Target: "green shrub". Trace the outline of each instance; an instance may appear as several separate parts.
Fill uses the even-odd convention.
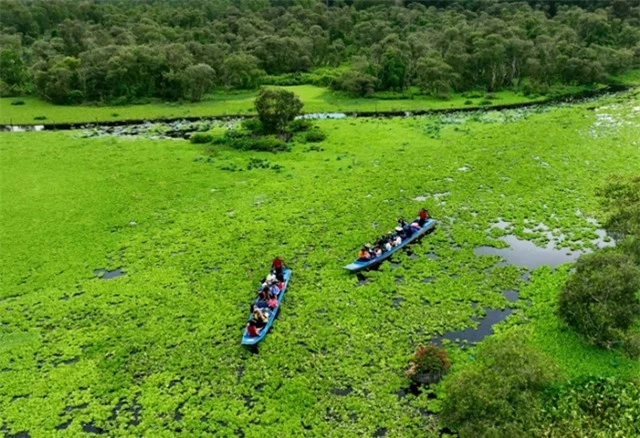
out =
[[[271,167],[271,166],[268,160],[257,158],[252,157],[249,161],[247,165],[247,170],[251,170],[255,168],[260,168],[267,169]]]
[[[285,86],[291,86],[307,84],[325,87],[330,85],[340,74],[342,70],[338,68],[324,68],[311,72],[299,72],[276,75],[269,75],[263,76],[260,80],[261,85]]]
[[[38,116],[34,117],[34,120],[45,120],[48,118],[45,116]]]
[[[300,132],[307,131],[313,127],[313,122],[307,119],[300,118],[291,122],[287,127],[287,131],[292,133],[296,133]]]
[[[473,101],[471,100],[466,100],[464,103],[464,105],[472,105],[473,103]]]
[[[321,142],[326,138],[326,134],[321,130],[318,128],[314,128],[314,129],[307,132],[305,136],[305,138],[306,142],[317,143]]]
[[[623,349],[627,356],[632,359],[636,359],[640,358],[640,334],[636,333],[627,333],[624,339]]]
[[[567,323],[591,343],[608,348],[623,343],[624,334],[640,315],[640,300],[637,295],[640,288],[640,272],[629,255],[616,252],[612,250],[601,250],[594,253],[581,256],[576,263],[576,270],[565,285],[559,299],[559,313]]]
[[[637,381],[628,381],[612,378],[587,377],[566,385],[551,393],[546,405],[550,407],[545,410],[544,428],[538,436],[577,437],[607,437],[611,436],[628,437],[635,437],[640,435],[640,385]]]
[[[548,85],[540,83],[534,82],[528,82],[523,85],[521,89],[524,96],[532,97],[534,96],[547,94],[549,91]]]
[[[624,236],[635,236],[640,237],[640,176],[628,177],[623,177],[615,175],[609,178],[605,186],[597,192],[604,210],[608,212],[609,216],[604,224],[608,232]]]
[[[484,99],[489,100],[495,100],[499,98],[495,95],[496,94],[491,93],[487,93],[484,97]]]
[[[549,359],[525,343],[522,332],[505,338],[495,339],[490,338],[480,346],[476,361],[460,371],[446,378],[443,386],[446,396],[443,402],[441,415],[444,425],[458,431],[460,438],[473,437],[519,437],[534,436],[541,419],[543,402],[542,391],[555,380],[556,372]]]
[[[197,132],[193,134],[192,134],[190,138],[190,142],[194,144],[203,144],[210,143],[214,138],[214,136],[210,133]]]
[[[441,380],[444,375],[449,369],[451,365],[446,352],[434,344],[426,346],[420,346],[410,360],[411,364],[406,376],[415,384],[422,385],[436,383]]]
[[[11,102],[11,105],[16,106],[23,105],[26,103],[22,100],[18,100],[20,99],[16,100],[15,100]]]
[[[224,136],[230,139],[240,139],[247,138],[251,136],[251,133],[246,131],[235,129],[231,129],[226,132]]]
[[[290,150],[290,146],[279,138],[273,135],[268,135],[270,136],[265,136],[254,139],[249,140],[250,145],[247,149],[252,150],[273,152],[277,152],[286,151]]]
[[[285,142],[279,138],[273,135],[267,135],[269,136],[255,137],[243,137],[237,138],[227,141],[227,144],[233,148],[241,150],[249,150],[271,152],[281,152],[290,150],[290,146]]]
[[[120,106],[127,105],[131,102],[129,96],[120,96],[108,101],[109,105],[116,106]]]
[[[339,91],[343,91],[352,96],[364,97],[369,96],[374,93],[378,81],[376,77],[359,71],[351,70],[353,71],[346,71],[331,83],[331,89]]]
[[[263,133],[264,129],[262,123],[259,119],[253,118],[249,118],[242,121],[242,127],[246,130],[254,134],[258,135]]]
[[[83,102],[85,97],[84,93],[80,90],[75,89],[70,92],[67,97],[67,103],[70,104],[79,104]]]
[[[491,100],[485,99],[484,99],[479,102],[479,105],[490,105],[492,104]]]

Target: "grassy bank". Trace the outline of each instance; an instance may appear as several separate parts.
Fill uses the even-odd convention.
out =
[[[253,91],[242,93],[222,93],[208,95],[203,102],[195,103],[156,103],[122,106],[56,106],[34,97],[0,99],[0,124],[38,124],[100,122],[109,121],[235,115],[241,114],[248,115],[255,114],[253,103],[257,93]],[[467,94],[476,97],[466,97],[461,94],[455,94],[448,101],[425,96],[416,96],[412,99],[404,98],[352,98],[332,92],[328,89],[309,85],[284,87],[299,95],[305,104],[304,109],[305,113],[328,112],[394,111],[407,111],[480,107],[531,102],[545,100],[545,96],[529,97],[509,91],[495,92],[495,98],[489,101],[485,99],[485,93],[479,92]],[[553,91],[557,93],[570,94],[584,90],[579,87],[562,87]],[[23,101],[24,105],[11,105],[16,101]]]
[[[581,106],[422,118],[325,120],[318,123],[329,137],[317,148],[296,144],[291,152],[278,155],[217,149],[210,154],[186,141],[119,138],[80,139],[77,132],[0,133],[0,316],[0,427],[12,434],[28,430],[31,436],[75,436],[95,430],[118,436],[154,435],[335,436],[437,436],[438,428],[428,395],[406,395],[405,369],[412,350],[445,332],[473,327],[488,309],[514,307],[514,312],[497,330],[531,329],[533,343],[558,363],[566,379],[586,375],[639,375],[640,364],[613,352],[603,352],[584,344],[557,320],[553,304],[569,268],[534,267],[527,282],[524,267],[498,264],[497,256],[475,256],[475,247],[496,244],[503,231],[492,227],[500,218],[512,224],[515,235],[540,242],[545,238],[542,222],[565,244],[585,249],[596,236],[590,217],[602,218],[593,192],[609,173],[634,174],[640,167],[637,140],[640,115],[637,98]],[[364,285],[341,268],[352,261],[359,246],[391,228],[397,216],[411,217],[424,204],[440,222],[439,228],[419,244],[368,275]],[[238,345],[254,291],[276,253],[286,260],[294,272],[279,318],[255,355]],[[472,353],[447,344],[457,366],[472,359]],[[127,274],[113,279],[99,279],[93,270],[121,268]],[[282,171],[247,167],[252,157],[282,166]],[[519,290],[521,299],[509,304],[502,291]]]

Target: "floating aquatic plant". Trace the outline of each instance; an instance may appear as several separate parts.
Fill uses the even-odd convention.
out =
[[[511,264],[501,255],[476,255],[476,247],[516,250],[506,236],[529,242],[541,251],[565,249],[588,251],[599,226],[588,218],[604,219],[593,192],[610,173],[630,174],[640,168],[636,126],[622,122],[604,137],[588,134],[598,117],[584,105],[564,105],[504,122],[465,119],[464,123],[439,123],[437,116],[396,119],[338,119],[313,121],[329,134],[320,149],[298,145],[282,154],[224,149],[212,151],[213,163],[207,163],[203,147],[186,141],[112,136],[77,138],[77,132],[2,133],[0,139],[0,218],[0,389],[0,426],[8,435],[27,431],[32,437],[105,431],[109,435],[146,435],[162,430],[169,435],[252,435],[369,436],[386,430],[392,436],[417,436],[436,432],[441,389],[405,393],[407,358],[420,346],[451,333],[476,329],[493,314],[507,318],[489,328],[499,336],[526,325],[534,347],[555,358],[565,376],[602,375],[632,376],[640,373],[639,364],[618,353],[593,350],[563,326],[555,313],[555,303],[572,263],[529,268]],[[394,227],[396,217],[425,206],[439,222],[436,232],[361,279],[343,272],[361,244]],[[239,347],[247,312],[265,268],[279,254],[296,273],[276,323],[255,354]],[[445,345],[455,371],[471,361],[476,347],[461,339],[464,350],[454,340]],[[640,115],[630,97],[612,110],[636,124]],[[258,166],[246,171],[251,158],[283,167],[279,173]],[[110,279],[95,277],[97,269],[127,273]],[[436,139],[425,134],[425,125],[438,126]],[[515,303],[503,294],[508,290],[520,293]],[[587,105],[611,104],[607,98]]]

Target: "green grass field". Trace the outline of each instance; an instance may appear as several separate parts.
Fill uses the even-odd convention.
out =
[[[57,106],[33,97],[21,98],[0,98],[0,124],[37,124],[101,122],[105,121],[192,117],[218,116],[244,114],[248,115],[255,114],[253,102],[258,92],[209,94],[203,102],[195,103],[159,103],[123,106]],[[477,93],[482,97],[468,98],[461,95],[454,95],[450,100],[443,100],[422,96],[410,99],[349,98],[332,92],[328,89],[309,85],[282,87],[297,93],[305,104],[304,109],[306,113],[326,112],[379,111],[408,111],[438,109],[446,109],[479,106],[484,97],[484,93]],[[543,97],[530,98],[510,91],[495,92],[496,99],[491,102],[495,105],[511,104],[543,100]],[[567,93],[581,91],[579,87],[564,87],[561,91]],[[17,100],[22,100],[25,105],[10,105]],[[473,103],[470,105],[464,104],[469,100]]]
[[[328,136],[316,151],[301,143],[288,153],[272,154],[217,149],[212,152],[183,140],[156,140],[107,137],[93,139],[79,138],[78,132],[0,133],[0,426],[8,435],[28,431],[31,437],[74,436],[105,430],[110,436],[370,436],[388,431],[386,437],[437,436],[439,428],[429,394],[405,395],[407,361],[415,348],[448,331],[472,328],[488,308],[514,307],[513,315],[495,327],[499,333],[523,329],[534,345],[557,362],[566,380],[586,375],[639,376],[640,362],[586,345],[557,319],[554,302],[571,266],[536,268],[526,283],[523,268],[499,265],[497,256],[475,256],[476,246],[499,245],[503,230],[490,227],[501,219],[512,224],[515,235],[542,243],[546,237],[539,224],[543,223],[568,246],[588,248],[597,228],[588,218],[603,219],[594,192],[611,173],[632,174],[640,170],[638,97],[629,95],[575,106],[400,119],[343,119],[318,122]],[[354,259],[359,246],[393,227],[396,216],[411,217],[424,204],[440,222],[439,229],[377,271],[368,273],[364,285],[342,268]],[[239,345],[255,289],[277,254],[293,268],[293,277],[275,324],[255,355]],[[230,108],[214,101],[191,107],[130,107],[117,109],[123,118],[177,114],[189,108],[211,114],[212,108]],[[78,120],[91,110],[41,106],[51,111],[49,121]],[[327,100],[308,87],[300,88],[310,111],[319,111]],[[473,351],[446,344],[454,360],[454,371],[473,358]],[[284,169],[246,169],[251,158],[264,159]],[[110,280],[96,277],[95,269],[120,269],[127,274]],[[511,305],[502,294],[507,289],[520,291],[520,299]],[[14,109],[34,116],[38,101]],[[236,108],[250,108],[250,95],[236,100]],[[93,107],[97,118],[112,110]],[[242,171],[223,170],[233,164]]]

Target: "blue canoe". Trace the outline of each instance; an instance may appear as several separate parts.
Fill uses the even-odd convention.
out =
[[[383,253],[379,256],[373,259],[362,261],[356,260],[344,268],[352,272],[356,272],[377,265],[389,257],[394,253],[434,228],[436,223],[435,219],[428,219],[425,223],[422,228],[418,230],[408,238],[404,239],[398,246],[394,247],[390,250]]]
[[[283,288],[278,295],[278,305],[275,309],[271,310],[269,316],[268,320],[266,324],[260,331],[259,336],[252,337],[248,335],[247,328],[245,327],[243,336],[242,341],[242,345],[254,345],[260,342],[264,338],[266,334],[269,330],[274,321],[285,293],[287,289],[288,285],[292,272],[290,269],[284,269],[283,275],[285,284]],[[259,299],[256,299],[256,304],[258,303]],[[251,320],[252,316],[248,319]]]

